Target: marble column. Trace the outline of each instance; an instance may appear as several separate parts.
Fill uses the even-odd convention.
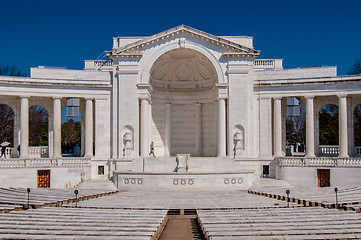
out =
[[[349,157],[348,152],[348,147],[347,120],[347,96],[345,95],[339,95],[339,157],[340,157],[344,158]]]
[[[93,155],[93,100],[91,99],[85,99],[85,152],[84,156],[88,157],[92,157]]]
[[[170,156],[171,152],[171,108],[172,104],[169,103],[165,105],[165,144],[164,142],[165,146],[164,151],[165,151],[164,155],[167,157]]]
[[[53,98],[53,158],[60,158],[61,156],[61,98],[57,97],[58,98]]]
[[[197,103],[196,105],[195,103],[196,109],[196,151],[198,156],[202,156],[203,152],[202,131],[202,105],[201,103]]]
[[[140,128],[141,150],[141,156],[144,157],[148,156],[149,152],[149,102],[148,98],[141,98],[141,124]]]
[[[306,97],[306,157],[311,157],[309,158],[315,157],[314,140],[314,110],[313,97]]]
[[[28,97],[21,97],[20,112],[20,132],[21,130],[20,137],[20,158],[27,158],[28,156],[29,135],[29,101]]]
[[[273,130],[274,136],[273,143],[274,141],[274,156],[277,157],[281,157],[282,155],[282,120],[281,101],[283,99],[279,98],[274,98],[274,113],[273,117],[274,121],[274,126]]]
[[[222,157],[226,156],[226,109],[225,98],[219,98],[218,101],[217,121],[217,155],[218,157]]]

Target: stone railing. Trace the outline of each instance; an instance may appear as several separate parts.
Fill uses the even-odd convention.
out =
[[[283,69],[282,63],[283,59],[256,59],[258,60],[254,60],[254,65],[256,69]]]
[[[51,158],[29,159],[20,159],[16,158],[16,159],[12,158],[14,159],[0,159],[0,168],[33,168],[54,167],[81,167],[90,166],[90,158],[63,158],[55,159]]]
[[[108,68],[112,68],[113,64],[113,61],[111,60],[85,60],[85,69],[91,69]]]
[[[331,157],[338,156],[339,154],[339,146],[337,145],[321,145],[320,144],[319,149],[320,156],[326,156]]]
[[[322,157],[310,158],[290,157],[286,157],[284,158],[278,158],[277,161],[278,165],[282,167],[361,167],[361,158],[344,158]]]
[[[48,146],[39,146],[35,147],[28,147],[28,157],[31,158],[46,158],[49,156],[48,151]],[[6,148],[6,157],[9,158],[9,157],[13,158],[18,157],[18,151],[13,148]]]

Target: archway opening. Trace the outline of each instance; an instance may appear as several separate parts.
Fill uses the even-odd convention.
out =
[[[301,156],[305,154],[306,134],[306,110],[302,105],[301,107],[301,102],[299,97],[288,97],[287,100],[286,122],[286,156],[298,155],[302,155]]]
[[[319,148],[320,156],[338,156],[339,152],[339,107],[334,104],[326,104],[320,109],[319,116]]]
[[[355,108],[353,112],[353,116],[354,132],[354,140],[355,152],[356,156],[361,156],[361,104],[358,104]]]
[[[209,59],[199,52],[189,49],[182,48],[172,50],[164,54],[157,59],[151,69],[150,75],[151,115],[151,137],[150,141],[154,142],[155,156],[165,156],[181,154],[189,154],[193,156],[216,156],[216,101],[218,93],[216,88],[217,78],[217,74],[215,68]]]
[[[10,144],[10,145],[4,147],[6,157],[10,157],[14,155],[11,152],[13,146],[14,148],[14,113],[11,107],[5,104],[0,104],[0,127],[1,131],[0,138],[0,143],[7,142],[11,143]]]
[[[48,111],[43,107],[39,105],[32,105],[29,109],[29,157],[49,157],[49,149],[48,145],[49,141],[48,126]]]

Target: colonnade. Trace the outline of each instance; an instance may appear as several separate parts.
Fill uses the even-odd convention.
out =
[[[20,158],[28,158],[29,136],[29,96],[20,96]],[[53,127],[53,145],[48,147],[52,147],[52,156],[48,156],[54,158],[59,158],[62,156],[61,153],[61,97],[53,97],[53,115],[52,119]],[[93,154],[93,99],[89,98],[85,98],[85,146],[84,144],[85,151],[84,157],[91,157]]]
[[[143,157],[147,157],[149,153],[150,137],[149,133],[150,131],[150,115],[149,111],[150,107],[150,101],[149,97],[140,97],[140,155]],[[222,157],[226,156],[226,102],[226,98],[219,98],[217,101],[217,115],[216,119],[217,125],[217,156]],[[195,103],[196,109],[196,127],[195,138],[196,146],[195,146],[197,154],[198,155],[202,156],[203,152],[202,131],[202,103]],[[170,156],[171,152],[171,110],[173,104],[169,103],[165,103],[165,127],[164,156]]]
[[[314,100],[314,96],[309,95],[305,96],[306,104],[306,155],[304,156],[311,158],[316,157],[315,150],[315,123]],[[347,95],[338,95],[339,107],[339,156],[344,158],[349,157],[348,146],[348,140],[347,117]],[[274,112],[273,116],[274,126],[273,132],[274,154],[275,157],[279,157],[283,156],[282,148],[283,144],[282,137],[282,124],[281,97],[274,97],[273,105]]]

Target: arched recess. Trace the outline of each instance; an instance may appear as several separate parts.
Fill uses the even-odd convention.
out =
[[[211,61],[201,53],[191,49],[183,48],[178,48],[167,52],[160,56],[154,63],[150,71],[149,81],[150,85],[151,107],[151,137],[150,141],[154,141],[155,151],[155,156],[164,156],[180,154],[190,154],[194,156],[216,156],[216,140],[216,108],[217,90],[216,86],[217,80],[217,72]]]
[[[132,154],[133,149],[134,151],[134,130],[132,126],[128,125],[127,125],[123,127],[122,132],[123,150],[123,157],[130,157]]]
[[[49,152],[48,148],[49,140],[48,130],[49,124],[49,115],[47,110],[43,106],[37,105],[33,105],[29,107],[29,157],[49,157]]]
[[[0,143],[7,142],[11,143],[10,144],[7,148],[13,147],[15,148],[12,149],[14,149],[18,148],[16,146],[14,147],[14,114],[15,115],[13,110],[9,105],[5,104],[0,104],[0,127],[1,131],[0,138]],[[15,156],[16,153],[12,153],[11,156]],[[8,151],[6,157],[8,157],[9,153]]]
[[[245,149],[245,133],[244,129],[242,125],[235,125],[233,129],[233,152],[234,158],[241,157],[243,152]]]
[[[359,104],[354,108],[353,115],[353,124],[354,126],[353,131],[355,151],[355,155],[357,156],[361,156],[361,104]]]
[[[166,53],[170,51],[180,49],[185,49],[181,48],[179,42],[173,42],[167,45],[163,45],[157,50],[148,57],[144,56],[140,62],[140,68],[143,69],[141,73],[141,77],[140,79],[141,83],[148,83],[150,78],[151,73],[151,69],[154,66],[148,62],[153,62],[153,63]],[[212,64],[216,70],[217,80],[218,83],[225,83],[226,81],[225,73],[222,69],[222,67],[220,64],[220,57],[215,56],[213,52],[201,45],[191,41],[186,41],[185,45],[187,49],[193,50],[205,56]]]

